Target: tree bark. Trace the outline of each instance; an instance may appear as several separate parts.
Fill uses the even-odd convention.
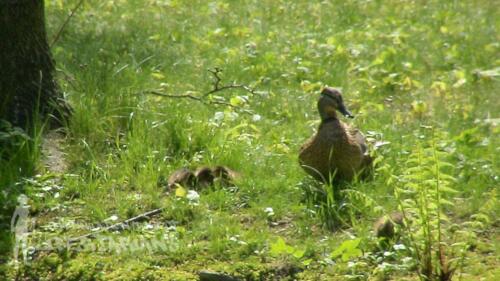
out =
[[[62,125],[62,117],[69,113],[69,107],[64,101],[53,75],[55,68],[55,63],[50,53],[45,26],[44,0],[0,0],[0,7],[0,119],[4,119],[15,125],[25,128],[34,124],[35,118],[42,120],[50,114],[55,117],[50,123]]]

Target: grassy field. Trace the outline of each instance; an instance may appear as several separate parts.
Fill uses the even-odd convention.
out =
[[[106,233],[107,237],[174,238],[171,248],[154,251],[57,251],[37,253],[29,265],[16,266],[11,262],[0,266],[7,279],[26,280],[197,280],[197,272],[204,269],[226,273],[247,280],[418,280],[419,261],[415,250],[426,237],[436,238],[436,223],[424,214],[441,212],[440,238],[448,248],[447,255],[458,267],[455,277],[461,280],[499,280],[498,200],[500,144],[499,130],[500,14],[495,1],[243,1],[195,1],[165,0],[129,1],[85,1],[52,49],[57,64],[59,82],[74,110],[62,146],[68,167],[64,173],[49,172],[39,161],[38,138],[22,164],[37,167],[35,176],[18,178],[15,168],[2,162],[3,185],[20,187],[30,200],[31,214],[37,225],[29,240],[36,245],[55,237],[76,237],[103,223],[117,222],[162,206],[163,213],[126,231]],[[326,85],[342,88],[346,104],[357,118],[344,121],[361,129],[369,138],[377,163],[373,180],[348,184],[342,201],[328,202],[313,193],[319,188],[298,165],[297,155],[301,144],[314,133],[320,121],[315,106],[321,88]],[[167,176],[178,167],[225,164],[243,175],[233,187],[212,188],[200,192],[199,202],[165,192]],[[376,218],[403,207],[414,215],[413,234],[408,233],[394,246],[382,250],[371,229]],[[220,91],[203,98],[210,105],[188,98],[169,98],[146,93],[152,90],[166,94],[200,96],[214,88],[213,76],[208,69],[222,68],[221,84],[239,83],[257,89],[252,93],[238,88]],[[46,17],[51,39],[77,1],[46,0]],[[432,187],[443,182],[442,189],[422,193],[421,186]],[[332,227],[332,211],[344,222]],[[425,236],[426,224],[434,232]],[[232,106],[212,102],[225,101]]]

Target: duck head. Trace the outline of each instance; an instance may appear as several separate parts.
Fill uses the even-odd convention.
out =
[[[344,105],[342,96],[340,92],[336,89],[329,87],[325,87],[322,91],[320,97],[318,101],[318,110],[322,121],[329,119],[336,119],[336,112],[337,110],[345,116],[351,118],[355,118],[350,111],[346,109],[345,105]]]

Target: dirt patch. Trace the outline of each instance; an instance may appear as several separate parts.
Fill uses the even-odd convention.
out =
[[[42,162],[44,167],[50,172],[58,174],[62,174],[67,170],[68,166],[66,159],[66,155],[63,150],[64,139],[63,135],[55,131],[50,131],[43,137],[42,146]]]

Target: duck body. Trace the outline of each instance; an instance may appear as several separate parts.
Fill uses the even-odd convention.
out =
[[[322,120],[316,133],[301,147],[299,155],[299,162],[301,166],[305,171],[316,179],[323,182],[351,181],[357,176],[365,176],[368,169],[372,162],[367,150],[367,146],[364,137],[360,131],[351,127],[338,119],[335,111],[338,110],[347,116],[352,117],[351,113],[345,109],[339,92],[331,88],[325,88],[322,93],[318,106]],[[329,98],[331,93],[334,99]]]

